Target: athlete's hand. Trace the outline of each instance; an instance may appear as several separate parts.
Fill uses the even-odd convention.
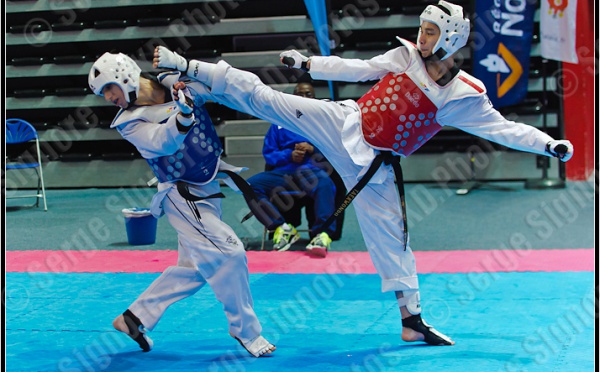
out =
[[[181,123],[186,126],[193,124],[193,112],[194,106],[193,102],[190,98],[185,96],[184,90],[187,90],[184,82],[179,81],[174,84],[172,92],[173,98],[178,106],[180,110],[180,114],[187,118],[192,118],[192,120],[180,120]]]
[[[160,68],[173,69],[178,70],[182,72],[186,72],[188,67],[188,61],[183,57],[176,53],[171,51],[163,46],[157,46],[154,51],[153,66],[155,68]]]
[[[291,50],[289,51],[285,51],[280,54],[280,59],[281,63],[286,65],[290,68],[302,69],[303,62],[308,63],[309,59],[305,56],[295,50]],[[308,70],[310,66],[306,66],[305,69]]]
[[[546,146],[547,152],[564,162],[568,161],[573,155],[574,150],[573,146],[570,141],[566,140],[551,140]]]

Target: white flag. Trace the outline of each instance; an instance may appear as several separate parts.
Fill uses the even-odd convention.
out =
[[[540,17],[540,22],[541,54],[543,58],[578,64],[576,49],[576,28],[577,0],[541,0]]]

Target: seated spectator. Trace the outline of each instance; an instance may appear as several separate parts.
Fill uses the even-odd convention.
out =
[[[307,252],[316,256],[325,257],[332,241],[330,237],[336,229],[336,221],[326,228],[321,226],[334,211],[336,188],[328,172],[316,163],[324,157],[307,139],[281,127],[273,124],[267,132],[264,143],[263,152],[267,165],[267,171],[257,174],[249,178],[248,182],[254,190],[261,203],[265,203],[271,211],[273,221],[271,225],[266,227],[270,230],[275,229],[273,239],[274,249],[281,251],[288,250],[300,237],[295,225],[285,221],[281,213],[285,203],[276,203],[277,198],[281,199],[279,192],[284,191],[298,199],[305,196],[310,197],[314,202],[314,220],[312,224],[311,235],[312,239],[306,247]],[[315,98],[314,87],[309,83],[298,83],[293,94],[311,98]]]

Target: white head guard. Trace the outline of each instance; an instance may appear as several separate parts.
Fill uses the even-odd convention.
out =
[[[440,37],[434,46],[432,53],[435,54],[442,60],[446,59],[461,48],[466,45],[470,31],[470,22],[468,18],[464,18],[462,7],[442,0],[438,4],[427,6],[420,16],[420,25],[425,21],[435,24],[440,28]],[[419,27],[418,40],[421,35],[421,30]]]
[[[130,103],[136,100],[139,92],[140,84],[140,78],[141,68],[129,57],[123,53],[113,54],[106,51],[93,65],[88,76],[88,83],[93,92],[97,95],[103,96],[102,91],[107,84],[115,84],[119,86],[124,93],[126,101]]]

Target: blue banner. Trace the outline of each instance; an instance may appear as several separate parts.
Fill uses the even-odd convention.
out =
[[[530,56],[533,30],[534,13],[537,7],[537,2],[529,0],[476,0],[476,10],[474,34],[473,75],[484,82],[488,91],[488,95],[495,107],[514,105],[522,101],[527,94]]]
[[[304,0],[306,7],[312,23],[322,56],[330,56],[330,43],[328,25],[328,20],[326,10],[326,5],[324,0]],[[330,91],[330,99],[335,101],[333,86],[333,84],[330,80],[328,83]]]

